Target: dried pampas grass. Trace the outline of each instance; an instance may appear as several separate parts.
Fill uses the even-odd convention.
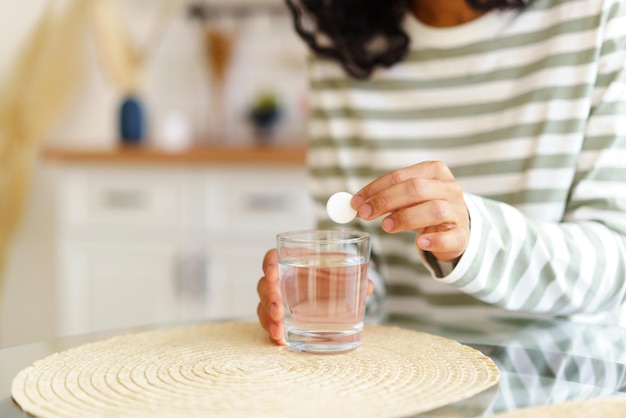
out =
[[[162,0],[158,13],[150,28],[146,38],[140,43],[133,41],[123,19],[117,4],[111,0],[96,0],[93,5],[93,26],[97,48],[104,71],[121,92],[123,96],[132,95],[139,93],[145,68],[149,59],[164,33],[173,15],[178,12],[182,4],[182,0]]]
[[[11,241],[20,219],[28,192],[33,168],[41,143],[63,116],[79,87],[85,71],[86,53],[84,45],[86,25],[92,1],[72,0],[62,4],[66,7],[60,9],[57,2],[50,2],[22,48],[5,82],[0,85],[0,301],[2,301],[3,277]]]
[[[117,7],[109,0],[99,0],[94,2],[92,17],[96,44],[105,73],[109,76],[114,84],[125,94],[138,92],[141,84],[142,74],[145,61],[145,56],[142,50],[136,48],[130,37],[129,33],[122,23],[121,16]]]

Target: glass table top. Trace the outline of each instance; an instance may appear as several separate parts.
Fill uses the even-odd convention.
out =
[[[613,326],[576,323],[563,319],[553,319],[521,316],[467,313],[460,311],[442,318],[427,312],[412,316],[390,316],[381,323],[429,333],[458,341],[480,351],[491,358],[501,371],[500,381],[497,386],[472,398],[419,416],[423,417],[465,417],[488,416],[515,409],[531,406],[561,403],[567,400],[626,395],[626,329]],[[72,347],[118,335],[158,328],[186,325],[186,323],[117,330],[60,338],[7,348],[0,350],[0,416],[4,418],[27,416],[12,400],[10,392],[12,379],[21,370],[37,360]],[[244,318],[250,322],[255,318]]]

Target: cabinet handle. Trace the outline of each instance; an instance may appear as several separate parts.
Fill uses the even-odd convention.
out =
[[[204,255],[198,254],[185,253],[177,258],[173,280],[174,293],[177,298],[188,298],[204,300],[208,295],[209,291],[207,281],[208,261]]]
[[[149,200],[146,192],[139,190],[120,190],[111,189],[104,191],[102,199],[103,205],[105,207],[116,209],[140,209],[146,207]]]
[[[282,194],[273,194],[251,193],[245,197],[244,208],[251,211],[272,212],[284,212],[288,210],[290,205],[290,200],[288,195]]]

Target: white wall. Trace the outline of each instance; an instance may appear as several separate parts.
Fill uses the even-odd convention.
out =
[[[230,141],[238,143],[251,142],[250,127],[245,121],[246,109],[256,92],[269,88],[278,91],[286,109],[285,116],[279,128],[276,141],[282,143],[302,141],[305,135],[301,102],[305,99],[306,85],[304,74],[304,48],[293,33],[287,17],[257,16],[237,22],[237,45],[232,70],[227,86]],[[36,170],[27,209],[13,246],[6,275],[5,300],[0,302],[0,346],[8,346],[55,336],[54,275],[54,173],[43,161]],[[211,136],[211,92],[200,41],[200,26],[182,13],[174,18],[166,35],[149,64],[143,95],[149,122],[148,129],[151,140],[158,141],[164,117],[172,112],[182,113],[192,128],[194,137],[203,140]],[[83,89],[67,116],[46,140],[47,146],[109,147],[117,142],[116,114],[120,96],[98,65],[98,58],[92,40],[88,38],[89,70]],[[23,40],[49,0],[30,0],[23,2],[0,1],[0,77],[4,77]],[[161,2],[153,0],[116,0],[123,11],[135,40],[143,39]],[[267,0],[279,4],[282,0]]]
[[[219,27],[234,27],[235,47],[230,74],[226,82],[226,111],[228,125],[229,141],[239,143],[252,141],[251,128],[245,119],[248,106],[258,92],[267,89],[276,90],[283,102],[286,113],[277,131],[278,141],[301,141],[305,131],[300,103],[306,96],[305,54],[303,45],[294,33],[288,16],[273,16],[260,14],[238,20],[221,19],[207,23]],[[156,143],[161,135],[163,118],[174,112],[183,114],[192,128],[195,138],[201,140],[210,138],[214,122],[211,95],[213,94],[201,41],[202,27],[199,21],[190,20],[183,9],[172,19],[163,38],[156,48],[148,64],[142,96],[148,117],[148,135]],[[121,96],[98,65],[100,59],[90,41],[90,70],[85,87],[70,116],[48,142],[59,145],[108,146],[115,142],[117,109]],[[139,44],[145,42],[161,1],[149,0],[115,0],[123,12],[132,38]],[[282,3],[282,0],[266,0],[270,3]],[[256,3],[262,0],[249,0]]]

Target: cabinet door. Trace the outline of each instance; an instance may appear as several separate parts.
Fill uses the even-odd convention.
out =
[[[233,232],[245,235],[246,231],[266,231],[266,233],[276,233],[293,229],[306,229],[314,224],[312,205],[308,192],[306,171],[302,168],[248,168],[232,168],[213,169],[208,172],[206,199],[207,214],[206,223],[209,228],[227,228]]]
[[[59,239],[61,248],[59,290],[60,333],[67,334],[164,322],[196,321],[208,318],[255,317],[257,303],[256,284],[262,274],[261,263],[266,250],[275,246],[275,234],[289,229],[304,229],[312,226],[313,217],[306,186],[306,171],[300,168],[222,166],[189,170],[135,167],[96,168],[81,167],[67,170],[61,184]]]
[[[62,268],[59,286],[60,334],[80,333],[115,328],[152,324],[159,322],[172,322],[178,320],[180,313],[173,280],[177,254],[174,247],[170,245],[81,243],[72,243],[63,245]],[[198,314],[202,315],[202,301],[199,302]],[[191,307],[186,303],[186,310]]]
[[[217,248],[210,254],[209,263],[210,281],[207,302],[207,315],[212,318],[224,318],[255,319],[258,302],[257,284],[262,275],[262,262],[265,252],[269,247],[262,245],[254,247],[248,246],[234,246]]]
[[[164,170],[159,168],[118,166],[110,167],[78,167],[65,168],[62,179],[59,202],[61,222],[65,224],[80,225],[92,228],[99,226],[105,228],[116,227],[120,228],[141,226],[153,228],[170,227],[180,227],[184,217],[183,210],[185,203],[184,187],[185,179],[182,171],[169,168]]]

